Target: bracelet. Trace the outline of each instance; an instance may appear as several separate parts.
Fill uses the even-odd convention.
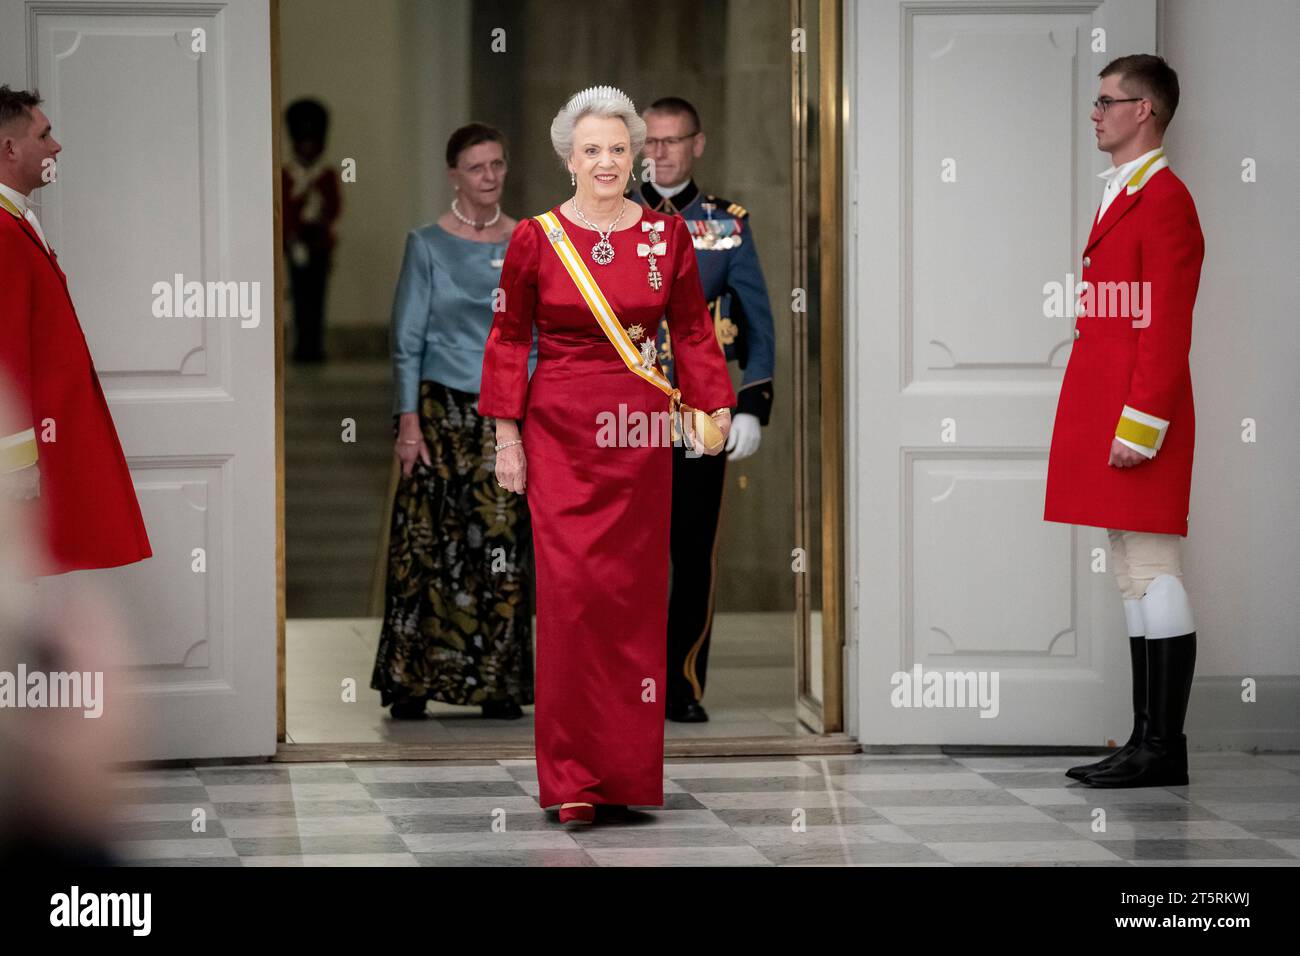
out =
[[[495,444],[495,450],[499,451],[513,445],[522,444],[522,438],[501,443]]]
[[[710,413],[711,416],[715,416],[724,411],[730,414],[730,407],[722,407],[717,409]]]
[[[416,445],[420,444],[421,439],[398,439],[398,444],[412,445]]]

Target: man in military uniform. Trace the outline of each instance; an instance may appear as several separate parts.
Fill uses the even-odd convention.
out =
[[[693,162],[704,153],[705,139],[696,110],[684,99],[669,97],[656,100],[642,113],[647,125],[645,157],[654,162],[630,197],[655,212],[683,217],[693,238],[704,294],[713,316],[717,338],[728,361],[736,360],[743,372],[725,455],[690,457],[681,446],[674,448],[673,493],[670,548],[672,573],[668,621],[668,686],[666,690],[666,717],[671,720],[696,723],[709,719],[702,705],[713,612],[718,538],[726,465],[752,455],[760,445],[762,426],[768,424],[773,397],[774,327],[765,284],[747,212],[742,206],[701,191],[692,179]],[[672,348],[666,317],[658,328],[658,358],[664,374],[674,383]]]

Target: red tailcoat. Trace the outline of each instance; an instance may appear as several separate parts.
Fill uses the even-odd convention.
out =
[[[1147,169],[1139,169],[1093,228],[1083,255],[1081,281],[1092,284],[1092,303],[1076,322],[1075,338],[1060,393],[1048,467],[1045,520],[1142,532],[1186,535],[1195,432],[1195,422],[1189,364],[1192,317],[1204,252],[1204,242],[1194,204],[1186,187],[1162,161]],[[1108,466],[1111,443],[1118,436],[1156,454],[1148,460],[1126,468]],[[1134,294],[1140,295],[1141,315]]]
[[[152,552],[125,459],[57,257],[46,249],[32,226],[6,201],[0,201],[0,364],[16,392],[22,419],[30,424],[40,476],[39,514],[44,547],[37,573],[43,575],[123,565],[150,557]],[[20,435],[0,437],[24,441]]]
[[[341,212],[341,195],[338,174],[332,167],[324,166],[313,179],[308,190],[318,193],[320,198],[319,218],[313,222],[304,220],[303,215],[308,195],[295,196],[293,175],[287,165],[281,169],[283,216],[282,221],[283,245],[287,254],[292,241],[303,241],[315,255],[330,256],[338,242],[333,230]]]

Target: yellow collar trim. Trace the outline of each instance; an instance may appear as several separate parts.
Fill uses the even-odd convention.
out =
[[[1162,148],[1138,168],[1127,183],[1127,193],[1130,195],[1142,189],[1154,174],[1170,165]]]
[[[0,208],[3,208],[17,219],[25,219],[23,212],[6,197],[0,193]]]

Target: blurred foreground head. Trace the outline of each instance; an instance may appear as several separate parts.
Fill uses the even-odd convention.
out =
[[[32,575],[41,544],[36,500],[15,495],[12,476],[0,474],[0,865],[24,862],[112,863],[107,848],[113,824],[111,764],[122,760],[130,728],[129,699],[122,694],[124,657],[120,621],[86,573],[33,580]],[[0,422],[15,417],[6,384],[0,381]]]

